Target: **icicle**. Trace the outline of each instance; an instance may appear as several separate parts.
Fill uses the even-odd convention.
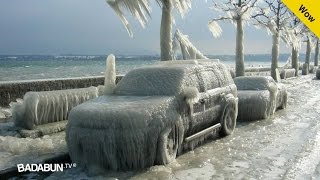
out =
[[[150,17],[151,9],[150,5],[149,0],[106,0],[106,1],[116,13],[125,27],[127,31],[132,38],[133,35],[129,23],[124,14],[124,10],[128,10],[132,15],[133,17],[137,19],[143,28],[144,28],[148,20],[148,17]],[[191,10],[191,0],[172,0],[172,4],[174,6],[183,18],[186,13],[187,13],[190,8]],[[163,0],[157,0],[158,4],[163,6],[162,1]]]
[[[191,0],[172,0],[172,4],[177,10],[181,16],[183,18],[186,13],[187,13],[190,8],[191,10]],[[162,1],[161,0],[157,0],[159,4],[162,4]]]
[[[184,60],[189,59],[209,59],[201,53],[189,40],[187,35],[183,35],[178,28],[175,33],[174,38],[175,39],[179,42],[181,49],[182,55]]]
[[[219,24],[215,21],[210,21],[212,22],[209,22],[208,26],[210,31],[211,31],[213,36],[216,37],[217,37],[221,36],[222,32],[222,30]]]
[[[115,56],[112,54],[111,54],[107,57],[106,64],[105,80],[104,84],[105,88],[104,94],[106,95],[113,94],[114,89],[116,85],[116,78],[115,61]]]
[[[122,9],[130,10],[129,11],[133,17],[137,19],[143,28],[144,28],[147,21],[150,16],[151,10],[151,8],[148,0],[106,0],[106,1],[116,13],[119,17],[121,21],[125,27],[131,37],[133,36],[128,20],[126,18]]]

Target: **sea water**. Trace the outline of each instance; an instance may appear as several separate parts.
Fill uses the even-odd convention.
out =
[[[0,55],[0,81],[28,80],[35,79],[62,78],[73,77],[94,76],[103,75],[105,71],[105,62],[106,56],[102,55],[83,55],[79,56],[73,55],[56,56],[50,55]],[[156,63],[161,58],[157,55],[141,56],[124,56],[118,55],[116,58],[116,74],[124,74],[133,69],[142,66]],[[245,66],[252,66],[257,67],[261,66],[266,67],[270,67],[271,61],[271,55],[245,55]],[[232,55],[209,55],[208,57],[212,59],[220,59],[221,62],[231,67],[235,65],[234,61],[235,57]],[[279,65],[284,64],[291,55],[285,54],[281,54],[279,60]]]

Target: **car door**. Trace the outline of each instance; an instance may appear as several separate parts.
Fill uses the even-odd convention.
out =
[[[224,95],[228,93],[229,89],[224,86],[223,78],[220,77],[221,74],[219,74],[213,70],[212,69],[208,69],[208,70],[200,72],[200,76],[203,80],[205,89],[205,94],[204,99],[200,99],[200,101],[204,104],[204,108],[202,113],[205,120],[203,122],[203,126],[208,126],[208,127],[220,122],[220,116],[222,112],[222,108],[224,105]]]
[[[202,113],[204,110],[204,103],[200,101],[196,102],[197,103],[192,104],[192,107],[185,107],[185,109],[189,109],[189,113],[185,117],[186,123],[188,123],[188,128],[187,135],[191,135],[195,133],[200,129],[201,131],[201,125],[203,120]],[[204,99],[205,94],[205,90],[204,83],[200,77],[200,71],[201,70],[197,69],[187,74],[186,78],[185,87],[196,87],[198,90],[200,94],[200,99]],[[184,105],[188,106],[190,105],[186,104]]]
[[[208,69],[209,70],[204,69],[196,74],[199,83],[199,87],[200,98],[198,102],[193,105],[193,111],[191,115],[190,120],[189,127],[191,127],[190,134],[194,134],[219,122],[220,122],[220,117],[223,104],[224,106],[223,97],[223,93],[226,93],[227,89],[221,86],[225,83],[221,83],[222,79],[217,76],[212,70]]]

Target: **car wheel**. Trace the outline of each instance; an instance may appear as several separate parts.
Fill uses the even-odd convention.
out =
[[[228,100],[226,107],[225,107],[223,115],[221,119],[221,127],[220,136],[225,137],[223,136],[227,136],[233,133],[234,130],[236,125],[237,111],[237,105],[234,99],[233,99],[229,101]]]
[[[179,144],[178,142],[176,133],[175,128],[168,128],[164,130],[160,135],[158,143],[158,156],[157,158],[158,164],[164,165],[169,163],[173,161],[176,157]]]

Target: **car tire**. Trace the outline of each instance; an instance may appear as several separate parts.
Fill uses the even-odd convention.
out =
[[[223,114],[221,118],[221,125],[220,136],[224,137],[232,134],[236,126],[237,112],[237,103],[234,97],[228,99],[225,107],[224,110]]]
[[[178,142],[175,128],[166,128],[160,135],[158,143],[157,164],[162,165],[168,164],[168,163],[172,162],[176,158],[179,145],[179,142]]]

